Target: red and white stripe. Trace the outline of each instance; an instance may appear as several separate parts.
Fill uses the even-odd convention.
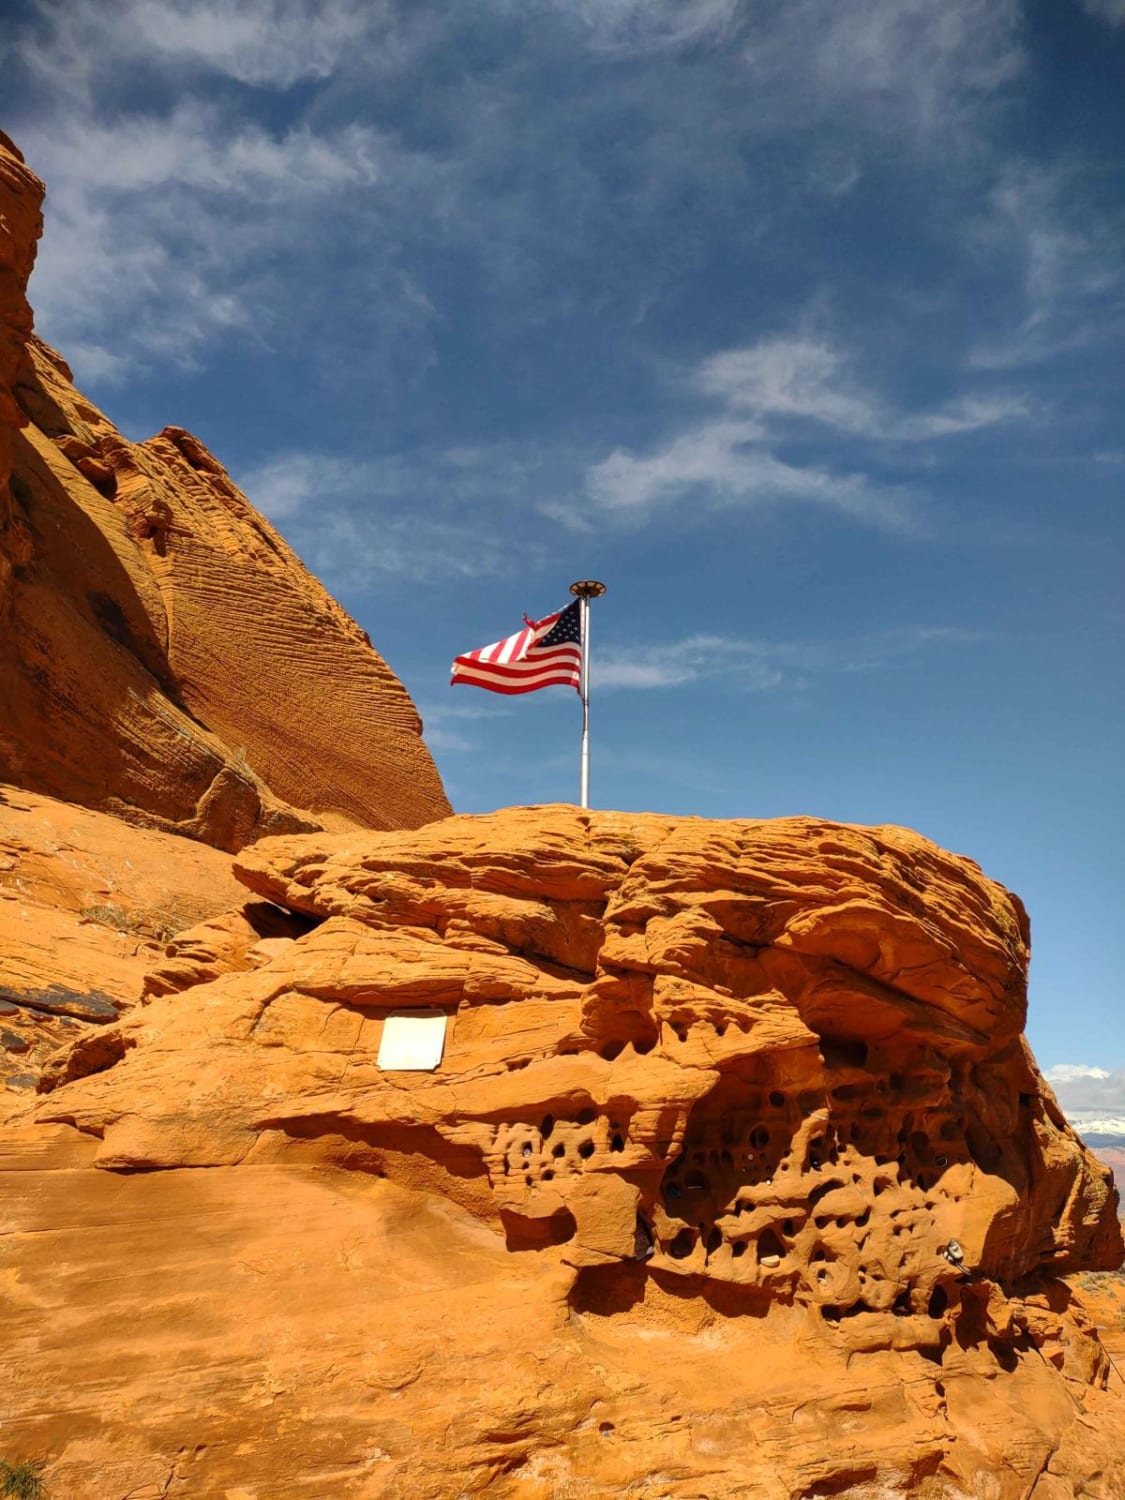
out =
[[[451,684],[462,683],[505,694],[522,694],[553,685],[572,686],[581,692],[581,648],[579,644],[568,642],[543,648],[536,644],[550,632],[562,610],[538,622],[528,621],[524,629],[496,643],[458,656],[453,660]]]

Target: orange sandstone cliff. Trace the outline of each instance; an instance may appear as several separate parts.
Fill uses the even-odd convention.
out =
[[[458,1496],[785,1500],[844,1495],[856,1500],[1113,1500],[1125,1493],[1125,1390],[1061,1275],[1121,1263],[1112,1180],[1066,1125],[1022,1040],[1028,936],[1020,903],[969,863],[900,828],[861,829],[805,819],[723,822],[553,808],[447,819],[416,831],[265,839],[239,856],[235,874],[256,895],[309,924],[252,966],[215,956],[199,979],[166,963],[148,1004],[58,1053],[5,1135],[9,1444],[46,1458],[57,1493],[88,1500],[140,1495],[454,1500]],[[381,1071],[376,1058],[388,1012],[445,1014],[446,1052],[434,1072]]]
[[[129,443],[73,386],[65,362],[32,335],[26,287],[41,226],[42,187],[7,137],[0,140],[0,637],[0,780],[234,851],[264,834],[330,826],[413,827],[450,811],[436,770],[421,738],[421,721],[405,690],[360,630],[231,482],[219,462],[191,434],[172,426],[142,444]]]

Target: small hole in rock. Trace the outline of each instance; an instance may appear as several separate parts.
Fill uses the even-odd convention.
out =
[[[782,1108],[785,1103],[785,1098],[781,1091],[770,1091],[769,1098],[770,1104],[775,1108]]]
[[[762,1231],[758,1241],[758,1257],[760,1264],[766,1257],[775,1257],[779,1259],[785,1255],[785,1248],[776,1234],[772,1229],[767,1228]]]
[[[552,1115],[548,1114],[542,1120],[540,1129],[540,1133],[544,1141],[549,1140],[554,1128],[554,1119]]]
[[[552,1147],[552,1156],[558,1159],[565,1156],[566,1152],[565,1144],[561,1142]]]
[[[616,1133],[612,1137],[610,1145],[611,1152],[622,1152],[624,1149],[624,1140],[620,1134]]]
[[[589,1140],[584,1140],[579,1145],[577,1149],[579,1157],[583,1159],[589,1159],[595,1153],[595,1146],[593,1141]]]
[[[688,1228],[684,1228],[678,1232],[667,1248],[667,1253],[674,1259],[685,1259],[691,1254],[695,1247],[696,1236],[694,1231]]]

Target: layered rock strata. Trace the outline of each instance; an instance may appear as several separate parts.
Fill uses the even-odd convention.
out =
[[[285,1497],[605,1496],[798,1500],[819,1496],[1064,1500],[1125,1494],[1125,1401],[1101,1345],[1060,1276],[1122,1261],[1113,1183],[1064,1122],[1022,1039],[1029,930],[1020,904],[971,864],[900,828],[860,829],[814,821],[712,822],[546,808],[447,820],[415,832],[267,839],[242,854],[235,871],[258,898],[306,919],[312,929],[242,965],[246,945],[212,943],[201,983],[158,982],[168,992],[60,1056],[7,1147],[15,1195],[10,1306],[20,1372],[13,1430],[47,1456],[68,1494],[95,1500],[127,1493]],[[444,1014],[446,1051],[434,1072],[384,1071],[376,1061],[388,1014]],[[144,1301],[115,1280],[134,1253],[121,1226],[146,1222]],[[97,1280],[74,1261],[67,1237],[78,1223],[96,1223]],[[85,1332],[60,1410],[57,1384],[74,1326]],[[70,1268],[48,1289],[31,1272],[45,1251]],[[111,1403],[90,1396],[113,1369]]]
[[[401,684],[355,624],[244,497],[203,443],[175,426],[142,443],[129,443],[73,385],[66,362],[33,336],[25,289],[41,224],[42,186],[5,138],[0,143],[0,620],[8,649],[0,655],[0,779],[233,851],[264,834],[332,826],[411,827],[450,811],[436,770],[421,738],[420,718]]]

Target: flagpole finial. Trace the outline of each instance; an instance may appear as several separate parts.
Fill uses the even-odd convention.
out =
[[[597,598],[605,594],[606,586],[601,582],[594,580],[579,580],[570,585],[570,593],[581,599]]]

